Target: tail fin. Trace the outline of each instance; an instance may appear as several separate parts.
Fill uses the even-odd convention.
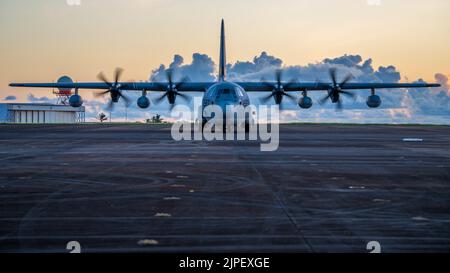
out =
[[[224,81],[226,76],[226,56],[225,37],[225,32],[224,21],[222,18],[221,29],[220,48],[220,54],[219,73],[219,81]]]

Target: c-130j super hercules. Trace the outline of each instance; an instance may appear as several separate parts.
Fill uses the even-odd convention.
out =
[[[313,104],[312,100],[308,95],[308,91],[326,91],[326,95],[318,102],[323,103],[329,99],[338,109],[342,108],[341,96],[355,97],[351,90],[371,90],[371,94],[367,99],[367,107],[374,108],[381,106],[381,98],[375,94],[375,89],[416,88],[439,87],[439,84],[417,83],[349,83],[353,76],[349,75],[339,82],[337,79],[337,71],[333,68],[329,71],[331,82],[301,82],[292,81],[286,82],[282,80],[282,70],[277,70],[275,76],[276,80],[272,82],[230,82],[226,80],[226,55],[224,22],[222,19],[221,29],[219,72],[217,82],[189,82],[185,79],[177,82],[173,80],[173,74],[171,70],[166,71],[167,82],[119,82],[123,69],[116,69],[115,73],[114,82],[109,82],[101,72],[97,77],[103,82],[80,82],[74,83],[69,77],[63,77],[56,83],[10,83],[11,87],[18,87],[55,88],[70,90],[75,89],[75,93],[69,98],[69,104],[74,107],[82,107],[83,101],[78,91],[82,89],[90,89],[105,90],[96,95],[110,95],[109,108],[122,99],[129,104],[129,99],[124,95],[124,91],[140,91],[143,95],[136,101],[139,107],[145,109],[150,106],[150,101],[147,96],[148,91],[163,93],[154,102],[159,103],[166,98],[172,108],[179,97],[188,103],[190,98],[185,92],[204,92],[202,106],[216,105],[225,110],[227,106],[250,105],[250,100],[247,92],[271,92],[260,101],[266,104],[272,97],[277,105],[281,105],[284,97],[294,101],[303,109],[309,109]],[[301,92],[301,96],[298,102],[292,92]],[[208,119],[202,116],[204,124]]]

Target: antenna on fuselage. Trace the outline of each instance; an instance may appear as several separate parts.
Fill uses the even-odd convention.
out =
[[[221,26],[221,30],[220,47],[220,51],[219,70],[219,81],[224,81],[226,76],[226,56],[225,37],[225,32],[224,21],[222,18]]]

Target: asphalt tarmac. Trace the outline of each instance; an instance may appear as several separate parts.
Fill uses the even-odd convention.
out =
[[[379,242],[382,252],[450,252],[450,126],[318,125],[285,125],[281,126],[280,147],[276,152],[261,152],[259,141],[173,141],[168,125],[87,125],[0,125],[0,252],[70,252],[65,248],[70,241],[78,241],[83,252],[369,252],[366,245],[371,241]]]

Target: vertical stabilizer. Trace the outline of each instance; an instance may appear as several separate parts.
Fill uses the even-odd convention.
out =
[[[221,29],[220,48],[220,54],[219,73],[219,81],[223,81],[225,80],[226,72],[226,56],[225,37],[225,33],[224,20],[222,19],[221,25]]]

